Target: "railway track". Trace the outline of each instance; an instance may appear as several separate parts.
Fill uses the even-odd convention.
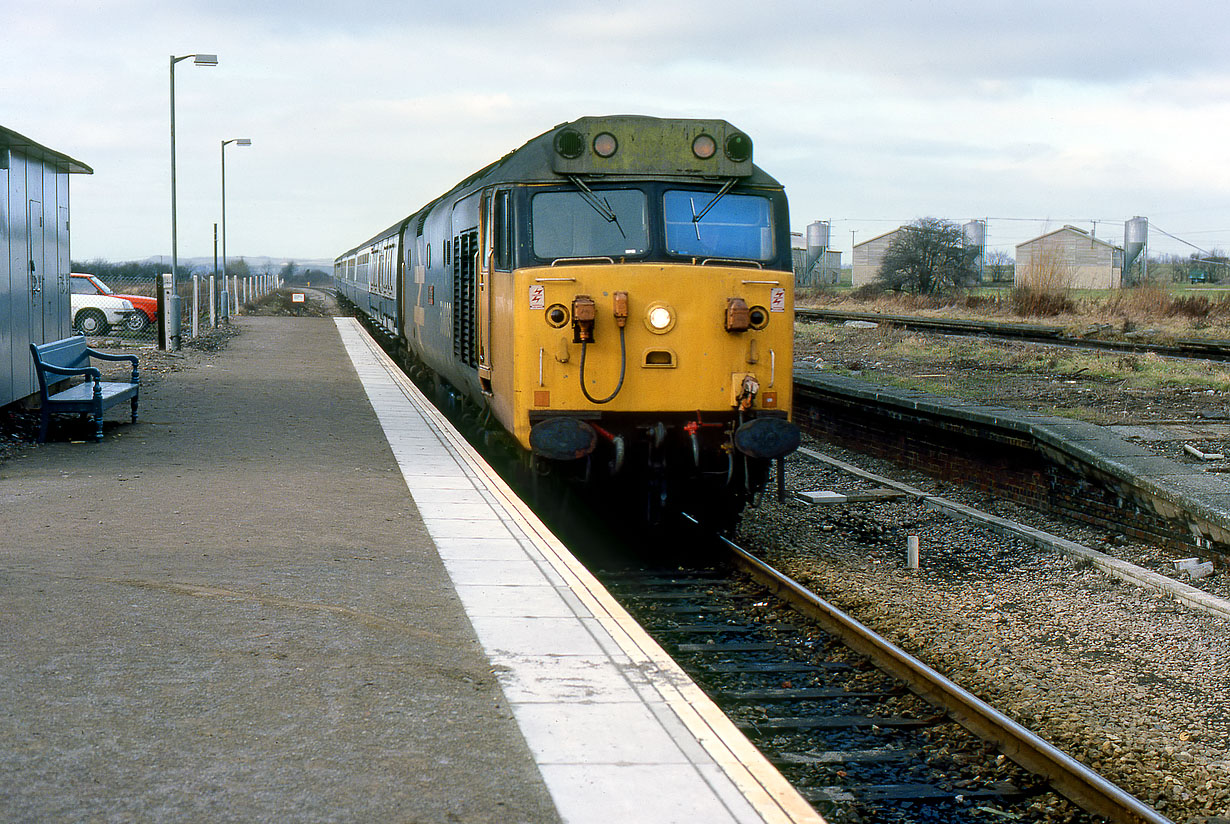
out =
[[[831,822],[984,822],[990,820],[1053,820],[1057,804],[1064,822],[1166,822],[1170,821],[781,573],[726,539],[710,538],[754,584],[750,585],[721,569],[620,572],[607,577],[607,586]],[[1039,799],[1053,789],[1074,804]]]
[[[796,318],[802,320],[833,322],[859,321],[891,324],[907,329],[953,335],[979,336],[1102,350],[1137,353],[1152,353],[1160,356],[1225,361],[1230,360],[1230,340],[1178,339],[1166,344],[1126,340],[1113,340],[1097,337],[1071,334],[1062,327],[1050,325],[920,317],[858,312],[795,308]]]

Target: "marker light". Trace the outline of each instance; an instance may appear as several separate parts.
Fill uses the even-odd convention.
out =
[[[594,138],[593,145],[594,152],[601,157],[608,158],[615,154],[618,147],[618,143],[614,135],[605,132],[598,135]]]
[[[743,134],[739,133],[735,133],[730,135],[726,138],[725,145],[725,153],[730,160],[738,163],[746,161],[751,158],[752,150],[752,142],[750,138]]]
[[[673,328],[675,322],[674,313],[668,305],[661,303],[653,303],[646,309],[645,322],[647,327],[651,332],[662,334]]]
[[[702,134],[695,138],[692,144],[692,149],[695,155],[700,159],[709,159],[716,153],[716,142],[709,134]]]
[[[555,148],[558,154],[564,158],[573,159],[578,157],[584,152],[584,140],[581,134],[574,129],[564,129],[557,134],[555,140]]]

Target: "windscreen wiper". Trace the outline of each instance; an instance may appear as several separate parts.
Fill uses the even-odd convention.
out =
[[[579,177],[569,174],[568,179],[576,186],[584,200],[601,216],[607,221],[613,223],[620,232],[622,237],[628,238],[619,222],[617,215],[605,199],[600,199]]]
[[[698,224],[704,217],[717,203],[737,182],[738,178],[732,178],[727,181],[704,208],[698,213],[694,213],[692,219],[694,223]],[[699,234],[699,226],[697,230]]]

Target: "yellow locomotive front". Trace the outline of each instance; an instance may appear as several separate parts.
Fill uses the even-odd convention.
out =
[[[557,128],[546,142],[552,176],[489,188],[483,209],[484,260],[479,262],[477,370],[495,417],[540,461],[582,467],[586,477],[616,477],[647,489],[651,517],[672,497],[693,498],[729,512],[732,496],[742,501],[764,486],[770,461],[796,449],[799,431],[790,422],[793,321],[793,281],[786,200],[782,187],[751,163],[751,140],[725,122],[618,117],[585,119]]]

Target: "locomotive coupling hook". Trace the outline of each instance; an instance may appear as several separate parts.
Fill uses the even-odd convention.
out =
[[[744,411],[751,409],[756,396],[759,392],[760,387],[758,382],[754,375],[749,374],[744,377],[741,388],[741,392],[737,399],[739,410]]]

